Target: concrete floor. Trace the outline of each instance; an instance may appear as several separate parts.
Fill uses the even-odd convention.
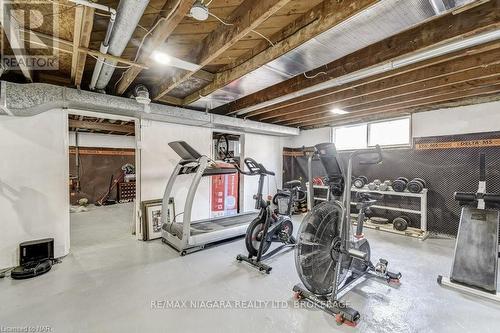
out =
[[[346,296],[348,302],[362,313],[362,320],[356,329],[336,325],[333,318],[318,310],[299,308],[292,298],[291,287],[299,281],[295,271],[293,252],[283,254],[270,261],[274,271],[268,276],[261,274],[244,263],[237,263],[234,256],[244,252],[244,243],[241,239],[183,257],[160,241],[144,242],[136,241],[129,233],[132,216],[132,205],[119,205],[99,208],[88,212],[72,214],[71,243],[71,254],[45,275],[27,281],[0,280],[0,327],[50,326],[53,332],[324,332],[497,332],[500,325],[500,305],[480,300],[440,287],[436,282],[436,275],[449,272],[454,240],[430,239],[424,242],[406,237],[368,230],[366,234],[370,240],[374,259],[382,256],[390,260],[391,269],[402,271],[403,277],[400,288],[393,288],[376,279],[369,280],[358,286]],[[232,300],[233,309],[207,309],[207,302],[204,309],[182,308],[152,309],[152,301],[158,307],[165,307],[161,301],[221,301]],[[274,307],[247,309],[259,305],[247,301],[275,301]]]

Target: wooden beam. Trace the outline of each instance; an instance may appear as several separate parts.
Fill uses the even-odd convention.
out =
[[[372,92],[365,88],[372,86],[374,90],[379,83],[404,75],[404,74],[415,77],[416,73],[426,72],[425,76],[419,75],[420,78],[433,76],[431,68],[434,66],[444,66],[452,61],[457,61],[457,65],[453,69],[458,70],[458,63],[463,61],[464,58],[469,57],[469,63],[473,56],[500,48],[500,42],[492,42],[482,45],[473,47],[463,50],[456,51],[452,53],[433,58],[398,69],[385,72],[339,86],[318,91],[301,96],[243,114],[245,118],[249,118],[253,120],[263,120],[279,116],[288,114],[289,109],[299,107],[304,108],[308,106],[308,103],[318,103],[318,105],[324,102],[330,101],[329,98],[344,93],[356,91],[359,95]],[[474,66],[474,64],[463,64],[462,68],[466,69]],[[440,75],[441,70],[434,75]]]
[[[207,36],[199,46],[194,49],[191,53],[194,57],[188,61],[198,64],[201,68],[207,65],[218,57],[227,50],[232,47],[235,43],[261,24],[268,18],[292,0],[245,0],[226,20],[229,26],[220,23],[218,27]],[[158,100],[183,82],[190,78],[195,72],[190,72],[182,71],[182,72],[163,81],[154,94],[153,100]]]
[[[151,54],[155,50],[161,47],[190,10],[195,0],[180,0],[180,3],[176,0],[168,0],[162,8],[162,13],[166,13],[168,18],[164,17],[160,18],[161,21],[155,29],[140,55],[137,62],[144,63],[149,63]],[[129,68],[126,72],[116,88],[116,94],[121,95],[127,90],[130,85],[141,72],[141,68]],[[177,7],[174,6],[178,3]]]
[[[222,114],[229,114],[286,95],[298,92],[302,90],[360,70],[392,60],[405,55],[410,55],[437,45],[469,37],[475,34],[498,29],[500,25],[500,1],[492,1],[457,15],[447,14],[357,51],[314,70],[310,72],[309,77],[321,72],[327,73],[308,79],[303,75],[299,75],[290,79],[212,110],[211,113]]]
[[[347,120],[358,120],[365,116],[371,116],[385,114],[390,114],[392,115],[425,106],[431,106],[435,104],[441,103],[460,98],[479,96],[496,93],[500,92],[500,84],[496,84],[492,85],[471,87],[448,92],[434,96],[426,96],[421,98],[417,98],[413,100],[395,104],[391,107],[379,107],[348,115],[337,117],[333,116],[326,118],[316,118],[312,121],[302,122],[297,126],[302,127],[332,124],[332,123]]]
[[[21,28],[15,17],[12,16],[11,6],[2,3],[1,6],[3,6],[1,15],[0,16],[2,26],[6,37],[9,43],[14,54],[16,60],[18,64],[19,68],[24,76],[29,82],[33,82],[33,75],[31,69],[27,65],[27,53],[20,35],[21,33]]]
[[[71,77],[76,87],[80,87],[85,67],[87,54],[79,49],[82,48],[88,48],[89,46],[91,35],[93,29],[94,15],[94,9],[89,7],[85,6],[82,11],[78,10],[79,6],[75,8],[75,25],[74,29],[79,29],[80,33],[75,33],[73,41],[73,52],[71,73]]]
[[[457,85],[463,85],[467,86],[476,80],[496,79],[500,79],[500,65],[497,64],[490,67],[488,69],[478,68],[466,73],[460,73],[445,77],[416,84],[414,90],[409,86],[404,89],[399,89],[391,90],[370,96],[363,97],[343,109],[349,112],[373,108],[374,104],[388,107],[392,105],[390,101],[409,101],[413,98],[417,99],[435,93],[446,93],[455,89]],[[295,117],[291,119],[283,119],[275,123],[286,125],[291,125],[299,123],[311,118],[315,119],[327,117],[333,114],[329,111],[318,111],[314,110],[309,116],[304,115]],[[383,97],[377,98],[377,95],[383,95]]]
[[[474,95],[467,97],[463,97],[438,103],[434,103],[427,105],[418,106],[412,109],[395,111],[362,116],[356,118],[339,120],[335,121],[335,123],[330,123],[321,125],[315,125],[302,127],[302,129],[309,129],[330,126],[340,126],[356,124],[365,122],[389,119],[400,116],[440,109],[453,108],[471,105],[500,101],[500,94],[494,90],[493,93]]]
[[[343,109],[355,106],[367,100],[382,100],[398,96],[403,96],[408,93],[416,93],[440,86],[446,86],[480,77],[500,73],[499,65],[500,59],[500,48],[486,53],[440,64],[409,73],[402,74],[388,79],[371,83],[354,89],[341,92],[337,94],[329,95],[325,102],[322,98],[306,102],[298,106],[294,105],[292,108],[273,111],[268,114],[259,116],[256,120],[278,123],[314,116],[335,108]]]
[[[132,125],[124,125],[108,123],[88,121],[77,120],[73,119],[69,119],[69,127],[84,129],[106,131],[122,133],[130,133],[135,131],[135,127]]]
[[[84,16],[84,6],[78,6],[75,8],[74,21],[73,36],[72,55],[71,72],[70,76],[72,81],[74,81],[76,74],[78,58],[78,50],[80,46],[82,27]]]
[[[84,52],[84,53],[92,55],[96,57],[101,58],[101,57],[107,60],[115,61],[119,63],[121,63],[142,69],[148,69],[148,67],[147,66],[140,63],[134,62],[127,59],[111,55],[112,54],[104,54],[99,51],[89,49],[81,47],[77,50],[80,52]]]
[[[222,72],[216,74],[212,83],[198,91],[188,96],[184,100],[184,104],[187,105],[199,99],[199,96],[205,96],[227,85],[233,81],[256,69],[290,51],[334,26],[339,24],[357,13],[378,2],[378,0],[368,0],[344,1],[326,0],[319,4],[278,32],[269,38],[276,44],[271,47],[267,41],[263,41],[255,48],[251,50],[239,58],[233,63],[226,66]]]
[[[45,47],[51,45],[53,49],[64,53],[73,54],[73,49],[72,42],[53,36],[34,31],[27,29],[21,28],[20,31],[22,32],[21,37],[22,40],[31,44],[31,45],[35,45]]]

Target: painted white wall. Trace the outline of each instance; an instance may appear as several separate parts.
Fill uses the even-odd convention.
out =
[[[424,137],[474,133],[500,131],[500,101],[460,107],[446,109],[442,109],[419,113],[415,113],[412,118],[412,128],[414,137]]]
[[[189,144],[201,154],[211,156],[211,129],[173,124],[146,120],[141,120],[141,201],[153,200],[162,198],[167,183],[169,178],[180,159],[178,155],[168,146],[168,142],[183,140]],[[196,194],[193,206],[192,219],[198,219],[209,218],[210,209],[210,186],[208,177],[203,177],[198,190]],[[176,214],[182,213],[189,186],[191,183],[193,175],[184,175],[178,177],[172,195],[175,199]],[[182,215],[179,215],[178,221],[182,221]]]
[[[307,130],[301,130],[300,135],[292,137],[284,138],[283,143],[284,147],[293,148],[298,148],[304,146],[308,147],[313,146],[319,143],[330,142],[331,138],[331,127],[325,127],[323,128]]]
[[[32,117],[16,117],[0,116],[0,154],[2,158],[0,162],[0,207],[1,215],[0,232],[0,269],[18,265],[19,258],[18,249],[19,243],[24,241],[50,237],[55,238],[55,256],[59,257],[68,254],[70,245],[69,225],[68,158],[67,113],[62,110],[54,110]]]
[[[114,135],[94,133],[79,133],[79,146],[82,147],[114,148],[126,148],[135,149],[135,137],[133,136]],[[69,132],[69,146],[75,146],[75,132]]]
[[[277,188],[281,188],[283,163],[283,138],[272,136],[246,133],[244,141],[244,157],[250,157],[262,164],[267,170],[275,172],[275,177],[268,176],[265,180],[263,193],[264,197],[275,194]],[[254,210],[255,202],[252,196],[257,193],[259,176],[243,176],[243,186],[244,192],[243,211],[250,211]]]
[[[199,127],[187,126],[143,120],[141,126],[141,201],[163,198],[163,193],[169,178],[179,160],[179,156],[167,145],[172,141],[184,140],[199,152],[206,155],[211,156],[212,129]],[[251,157],[265,165],[265,167],[276,172],[276,183],[273,178],[269,178],[269,193],[274,194],[276,190],[276,184],[281,187],[282,153],[282,138],[273,136],[250,134],[244,134],[243,145],[243,155]],[[198,219],[210,218],[210,181],[208,177],[204,177],[198,189],[193,206],[192,219]],[[181,212],[184,206],[188,188],[192,180],[193,175],[184,175],[178,177],[173,190],[177,214]],[[252,211],[254,207],[253,194],[257,192],[258,176],[244,176],[242,184],[244,196],[242,211]],[[266,181],[264,189],[267,195],[268,184]],[[179,215],[178,220],[183,218]]]

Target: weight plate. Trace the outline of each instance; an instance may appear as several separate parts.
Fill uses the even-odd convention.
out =
[[[413,179],[412,181],[408,183],[407,187],[409,192],[414,193],[420,193],[423,189],[425,187],[423,182],[419,179]]]
[[[400,217],[396,217],[393,221],[393,228],[399,231],[405,231],[408,227],[410,223],[410,219],[406,216],[398,216]]]
[[[407,182],[403,179],[399,178],[395,180],[392,185],[394,191],[399,192],[404,192],[405,188],[406,190]]]
[[[354,181],[353,185],[357,188],[363,188],[365,184],[363,180],[359,178],[356,178]]]
[[[416,178],[413,180],[417,180],[420,181],[423,185],[424,188],[427,188],[427,185],[425,180],[421,178]]]

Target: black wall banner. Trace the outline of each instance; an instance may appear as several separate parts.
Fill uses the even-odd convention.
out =
[[[352,173],[356,176],[364,175],[370,179],[393,180],[400,176],[412,179],[416,177],[425,179],[429,188],[428,199],[428,229],[432,232],[456,235],[460,216],[460,207],[453,199],[453,192],[458,191],[475,192],[478,186],[479,174],[479,153],[486,153],[487,175],[487,191],[500,193],[500,132],[483,133],[435,137],[415,138],[412,148],[389,148],[383,150],[384,162],[379,165],[362,165],[354,163]],[[284,148],[283,181],[302,178],[307,179],[307,157],[300,154],[301,149],[294,149]],[[393,206],[398,203],[402,207],[413,209],[419,209],[419,201],[411,198],[399,198],[387,196],[383,200]],[[321,176],[325,174],[319,161],[314,161],[313,166],[314,176]],[[392,218],[396,216],[394,212],[377,210],[376,215]],[[339,152],[339,159],[345,167],[349,152]],[[419,227],[419,216],[410,216],[413,220],[412,226]]]

